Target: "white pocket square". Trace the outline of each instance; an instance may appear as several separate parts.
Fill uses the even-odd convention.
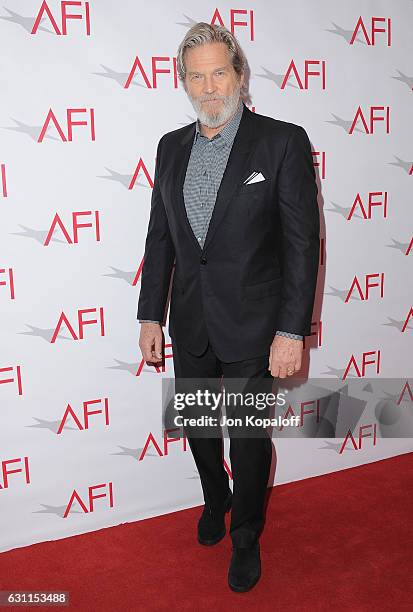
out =
[[[261,172],[257,173],[258,172],[253,172],[244,182],[244,184],[250,184],[266,180],[264,176],[263,176]]]

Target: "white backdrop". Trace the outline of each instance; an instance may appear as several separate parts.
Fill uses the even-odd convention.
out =
[[[302,125],[310,136],[318,178],[322,236],[322,254],[312,336],[306,338],[304,372],[345,385],[344,373],[362,380],[411,377],[413,302],[411,276],[413,241],[411,189],[413,179],[412,118],[412,36],[413,2],[302,0],[279,2],[261,0],[243,4],[159,0],[146,4],[130,0],[65,3],[54,0],[8,0],[0,10],[0,418],[1,550],[89,531],[202,504],[201,487],[190,451],[181,441],[164,444],[160,416],[162,378],[173,377],[170,341],[165,328],[167,357],[164,371],[142,364],[138,346],[139,326],[136,316],[142,258],[148,220],[157,141],[163,134],[195,120],[193,109],[175,75],[175,52],[187,29],[198,20],[222,24],[235,32],[249,60],[251,99],[246,102],[255,112]],[[319,438],[276,440],[277,461],[272,480],[277,484],[338,470],[413,450],[412,439],[383,438],[366,435],[359,446]],[[352,433],[373,432],[378,412],[365,413]]]

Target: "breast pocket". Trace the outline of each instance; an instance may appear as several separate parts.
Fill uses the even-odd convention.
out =
[[[242,183],[238,190],[238,195],[246,195],[244,194],[251,195],[258,194],[267,190],[271,182],[270,178],[265,180],[261,181],[255,183],[247,184]]]
[[[271,176],[263,173],[265,177],[265,180],[259,181],[254,183],[246,184],[242,182],[237,191],[237,197],[239,197],[242,202],[259,202],[271,197],[273,180]]]

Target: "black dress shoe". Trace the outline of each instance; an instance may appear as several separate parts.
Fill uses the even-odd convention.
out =
[[[218,510],[212,510],[210,506],[206,503],[198,523],[198,543],[205,545],[213,545],[219,542],[224,537],[226,532],[225,523],[225,513],[231,508],[232,502],[232,493],[230,490],[222,508]]]
[[[260,547],[258,542],[251,547],[243,548],[233,546],[232,553],[232,557],[228,574],[228,584],[233,591],[240,592],[244,592],[250,590],[258,581],[261,575]]]

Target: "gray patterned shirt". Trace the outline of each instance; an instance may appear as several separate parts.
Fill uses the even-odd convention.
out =
[[[236,112],[230,121],[226,124],[222,130],[210,139],[201,134],[199,119],[197,120],[195,134],[187,169],[183,189],[184,199],[187,216],[194,234],[202,247],[204,243],[209,224],[214,207],[218,190],[227,164],[228,159],[241,119],[243,111],[243,103],[240,98]],[[277,331],[276,334],[302,340],[303,336],[287,332]],[[140,323],[145,322],[157,322],[159,321],[139,320]]]
[[[194,140],[185,178],[183,190],[187,215],[194,234],[202,247],[203,247],[207,231],[216,199],[217,194],[233,143],[242,117],[243,105],[240,99],[236,113],[220,132],[215,135],[211,139],[201,134],[199,120],[196,123],[196,128]]]

